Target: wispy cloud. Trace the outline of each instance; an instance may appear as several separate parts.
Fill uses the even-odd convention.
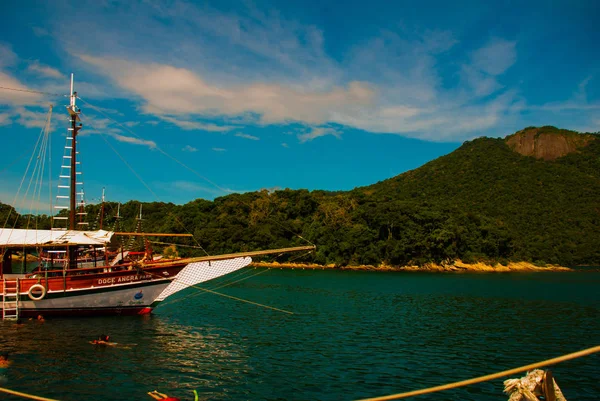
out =
[[[342,132],[334,128],[324,127],[313,127],[315,128],[310,128],[308,132],[302,134],[298,134],[297,136],[300,142],[303,143],[308,141],[312,141],[313,139],[324,136],[331,135],[340,140]]]
[[[215,196],[232,193],[236,191],[224,188],[217,188],[204,185],[191,181],[177,180],[175,181],[157,183],[156,185],[164,190],[169,191],[182,191],[204,196],[209,195],[210,197]]]
[[[529,106],[530,109],[535,110],[554,112],[583,111],[589,111],[593,112],[596,110],[600,110],[600,102],[588,102],[587,87],[594,77],[590,76],[582,80],[577,86],[577,88],[567,100],[562,101],[550,102],[540,105],[535,105]]]
[[[121,59],[108,59],[84,55],[80,55],[82,60],[98,68],[119,84],[145,100],[146,104],[142,106],[145,111],[150,112],[185,129],[202,129],[225,130],[225,127],[201,127],[202,124],[173,118],[166,115],[234,116],[250,112],[260,114],[260,121],[265,124],[298,121],[314,124],[323,123],[334,118],[335,113],[349,113],[358,107],[370,104],[374,97],[374,92],[367,84],[360,82],[351,82],[344,86],[321,91],[313,90],[303,90],[284,85],[261,83],[226,87],[210,84],[199,75],[190,70],[159,64],[141,64]]]
[[[311,127],[321,127],[332,123],[376,133],[398,134],[427,140],[456,141],[496,131],[519,118],[525,95],[519,92],[517,83],[507,81],[508,71],[519,62],[519,43],[500,37],[483,38],[479,48],[473,48],[473,41],[461,42],[460,30],[419,30],[400,23],[391,30],[381,29],[371,37],[363,37],[333,56],[323,28],[291,19],[276,11],[262,11],[250,2],[235,11],[220,11],[203,4],[174,0],[167,5],[160,2],[133,3],[127,8],[91,3],[85,13],[96,15],[93,20],[74,17],[71,24],[56,23],[52,32],[67,44],[82,27],[96,34],[78,41],[76,57],[82,66],[110,78],[110,83],[130,98],[139,100],[139,109],[186,130],[225,132],[248,124],[257,125],[298,123]],[[307,141],[314,138],[306,134],[301,140]]]
[[[516,42],[507,41],[502,39],[495,38],[483,47],[476,50],[470,55],[470,63],[463,65],[461,73],[463,79],[466,85],[472,89],[475,97],[485,97],[504,87],[498,82],[497,77],[505,72],[517,61],[516,46]]]
[[[10,46],[1,42],[0,43],[0,68],[8,66],[13,65],[17,62],[17,57]]]
[[[30,110],[24,107],[19,107],[14,110],[15,114],[19,116],[17,121],[22,125],[28,128],[44,128],[48,119],[48,111],[44,112],[39,112]]]
[[[26,92],[7,90],[0,90],[0,104],[13,106],[24,105],[37,105],[43,98],[43,96],[39,94]],[[32,90],[24,85],[18,80],[1,71],[0,72],[0,86],[10,88],[21,90]]]
[[[223,148],[217,148],[215,147],[211,149],[216,152],[224,152],[227,150]]]
[[[0,126],[9,124],[12,122],[10,118],[12,116],[8,113],[0,113]]]
[[[190,145],[186,145],[183,149],[182,147],[182,151],[187,152],[197,152],[198,150],[197,148],[193,147]]]
[[[60,79],[64,79],[65,77],[61,72],[54,68],[40,64],[39,61],[32,61],[29,66],[27,70],[41,76]]]
[[[126,143],[146,146],[152,149],[156,148],[157,146],[155,142],[154,141],[137,138],[129,136],[127,136],[115,133],[111,133],[107,134],[109,135],[118,141]]]
[[[109,136],[120,142],[137,145],[141,145],[153,149],[157,148],[157,144],[154,141],[128,135],[124,135],[120,127],[116,127],[114,121],[107,118],[99,117],[90,114],[86,114],[84,124],[85,122],[86,128],[81,131],[80,135],[104,135]]]
[[[289,145],[286,143],[281,143],[281,146],[285,148],[289,148]]]
[[[519,101],[516,91],[502,91],[495,74],[501,74],[516,61],[515,43],[496,39],[472,53],[470,60],[461,67],[468,91],[463,88],[440,88],[441,81],[436,65],[436,57],[452,48],[458,42],[448,32],[428,32],[409,40],[388,32],[355,50],[345,62],[351,66],[345,74],[338,74],[337,78],[347,76],[346,82],[333,84],[329,75],[313,75],[301,85],[297,82],[277,82],[221,83],[217,80],[207,80],[201,72],[159,63],[138,63],[132,60],[101,57],[83,54],[79,58],[105,74],[120,86],[143,99],[142,109],[184,129],[226,130],[219,126],[211,126],[200,120],[218,117],[225,120],[249,115],[256,116],[254,124],[285,124],[298,122],[314,128],[330,122],[357,128],[370,132],[398,134],[432,140],[450,140],[469,137],[472,132],[480,132],[493,127],[506,113],[513,113],[512,103]],[[307,141],[323,135],[340,135],[335,131],[319,129],[299,136],[300,141]],[[499,66],[493,66],[497,52],[503,59]],[[323,52],[319,51],[329,66],[336,66]],[[289,57],[299,56],[300,52],[290,52]],[[327,71],[341,70],[341,65]]]
[[[494,38],[485,46],[475,51],[472,55],[473,66],[478,69],[490,75],[494,76],[502,74],[516,62],[517,58],[515,41],[509,41],[499,38]]]
[[[260,139],[260,138],[257,137],[252,135],[241,133],[236,133],[235,136],[238,137],[256,141]]]
[[[156,116],[163,120],[171,123],[185,130],[200,130],[214,132],[222,132],[231,130],[236,127],[226,126],[219,126],[215,124],[205,123],[194,121],[185,120],[181,118],[178,118],[160,114]],[[147,110],[151,110],[153,108],[150,106]]]

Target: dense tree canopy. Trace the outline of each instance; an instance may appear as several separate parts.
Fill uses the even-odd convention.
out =
[[[483,261],[491,262],[528,261],[540,264],[552,263],[565,265],[600,264],[600,141],[595,138],[577,151],[554,161],[546,161],[523,156],[511,150],[503,139],[481,138],[466,142],[458,149],[419,168],[373,185],[343,192],[295,190],[263,191],[230,195],[210,201],[198,199],[183,205],[156,202],[143,204],[142,230],[149,232],[192,233],[195,239],[179,239],[179,243],[188,247],[177,247],[180,255],[202,254],[200,247],[211,254],[305,245],[305,238],[318,246],[316,252],[303,260],[324,264],[348,265],[369,264],[407,265],[461,259],[466,262]],[[116,222],[117,203],[105,203],[104,228],[119,231],[133,231],[138,227],[139,202],[131,201],[120,206],[120,219]],[[10,226],[25,227],[35,222],[42,229],[50,226],[48,216],[20,216],[7,205],[0,204],[0,217]],[[87,218],[91,226],[97,228],[100,205],[89,205]],[[155,248],[161,250],[168,245],[157,244]],[[565,135],[564,130],[556,130],[556,135]],[[277,260],[295,257],[287,254]]]

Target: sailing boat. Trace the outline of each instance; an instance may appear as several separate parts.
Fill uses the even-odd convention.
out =
[[[66,107],[70,117],[70,126],[67,138],[70,142],[69,153],[63,159],[70,160],[69,175],[60,175],[70,181],[61,187],[69,190],[68,226],[61,230],[14,229],[8,228],[0,229],[0,287],[2,314],[3,319],[16,319],[20,317],[51,316],[126,315],[138,315],[149,314],[159,304],[168,297],[191,286],[223,276],[248,266],[254,256],[311,250],[316,247],[307,246],[212,256],[174,259],[170,260],[146,258],[139,260],[128,259],[122,255],[108,263],[96,263],[95,258],[92,266],[80,265],[81,255],[107,248],[115,232],[100,230],[93,231],[81,230],[77,222],[76,188],[77,184],[77,133],[82,127],[76,102],[77,94],[73,89],[73,75],[71,75],[70,105]],[[66,256],[66,262],[58,267],[51,262],[36,272],[14,274],[12,268],[12,254],[17,251],[28,250],[42,254],[60,254]],[[147,232],[146,236],[161,235]],[[54,219],[64,217],[57,214]]]

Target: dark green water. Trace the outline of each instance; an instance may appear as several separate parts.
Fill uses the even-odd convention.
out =
[[[145,393],[154,389],[190,401],[193,388],[198,390],[201,400],[350,400],[397,393],[462,380],[539,361],[600,344],[600,276],[599,272],[516,274],[441,274],[272,270],[218,291],[234,296],[296,312],[290,315],[210,294],[189,297],[198,290],[187,291],[162,304],[151,317],[123,317],[29,321],[17,328],[10,322],[0,323],[0,349],[11,352],[13,366],[1,373],[2,387],[61,400],[153,400]],[[569,401],[600,400],[600,355],[594,355],[553,366],[554,377]],[[412,399],[419,400],[506,400],[501,380]],[[125,347],[93,347],[87,342],[103,332]],[[0,394],[2,401],[23,399]],[[263,271],[249,269],[248,275]]]

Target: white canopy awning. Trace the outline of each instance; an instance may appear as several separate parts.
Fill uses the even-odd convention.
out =
[[[37,246],[85,245],[106,245],[110,240],[114,232],[110,232],[102,230],[94,231],[81,231],[69,230],[65,231],[45,230],[21,229],[0,229],[0,247]]]

